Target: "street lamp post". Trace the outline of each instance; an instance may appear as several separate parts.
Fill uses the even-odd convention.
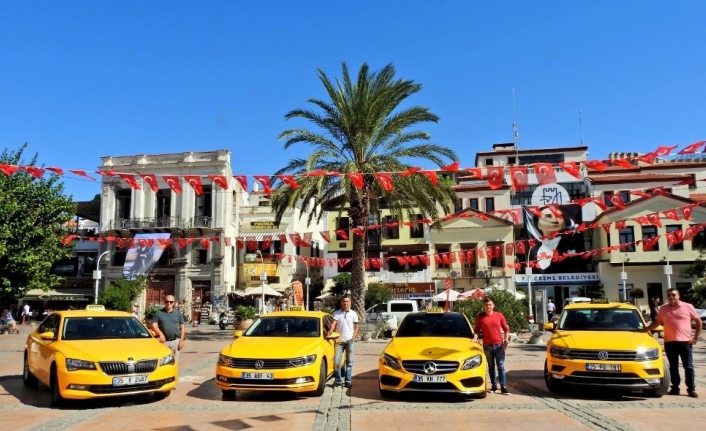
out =
[[[623,301],[627,301],[626,284],[627,277],[627,273],[625,271],[625,265],[626,261],[630,261],[626,254],[624,254],[624,258],[622,264],[622,271],[620,275],[622,282],[623,297]]]
[[[261,252],[260,250],[256,250],[256,254],[260,256],[261,258],[262,266],[262,270],[260,275],[260,279],[262,283],[262,288],[261,309],[261,313],[259,314],[265,314],[265,281],[267,280],[267,276],[264,265],[264,257]]]
[[[668,290],[671,289],[671,281],[672,267],[670,264],[670,254],[669,256],[671,245],[668,245],[667,253],[666,258],[666,264],[664,267],[664,273],[667,277],[667,286]]]
[[[306,288],[306,299],[305,310],[309,311],[308,310],[309,304],[309,291],[311,280],[309,276],[309,266],[308,262],[305,263],[306,267],[306,271],[307,271],[305,280]]]
[[[102,276],[102,274],[100,268],[100,262],[103,257],[104,256],[110,253],[110,251],[106,251],[100,255],[96,261],[96,270],[93,271],[93,278],[95,281],[95,289],[94,304],[97,304],[98,298],[99,282]]]

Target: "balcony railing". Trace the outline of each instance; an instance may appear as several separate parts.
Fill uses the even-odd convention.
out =
[[[176,228],[185,229],[193,227],[198,228],[213,227],[213,217],[209,216],[198,216],[190,218],[184,218],[180,216],[175,216],[171,217],[140,218],[130,219],[120,219],[112,220],[108,226],[108,230],[113,229],[118,230],[137,229],[160,228]]]

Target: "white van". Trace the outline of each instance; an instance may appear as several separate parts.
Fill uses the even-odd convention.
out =
[[[407,314],[418,311],[418,305],[416,300],[390,300],[389,302],[382,304],[378,304],[365,310],[368,322],[377,320],[378,316],[381,316],[385,322],[385,330],[387,331],[396,330],[398,324]]]

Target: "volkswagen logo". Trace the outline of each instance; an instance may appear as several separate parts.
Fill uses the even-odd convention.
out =
[[[256,369],[262,369],[264,366],[264,361],[262,360],[256,360],[254,365]]]
[[[133,363],[134,361],[135,360],[131,357],[128,357],[127,360],[128,363]]]
[[[437,370],[436,364],[433,362],[428,362],[424,364],[424,370],[425,374],[432,375],[430,374],[435,374]]]
[[[598,359],[602,360],[606,360],[608,359],[609,355],[607,351],[599,351],[598,354]]]

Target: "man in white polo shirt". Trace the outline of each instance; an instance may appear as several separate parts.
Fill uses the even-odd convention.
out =
[[[334,363],[335,371],[334,386],[339,386],[343,383],[340,370],[343,351],[345,350],[346,354],[346,362],[345,385],[347,388],[351,388],[352,378],[352,369],[354,350],[354,343],[358,333],[359,327],[359,321],[357,313],[350,309],[351,305],[351,300],[349,296],[345,296],[341,301],[341,309],[334,312],[334,321],[331,326],[328,333],[329,335],[337,329],[340,336],[336,342]]]

